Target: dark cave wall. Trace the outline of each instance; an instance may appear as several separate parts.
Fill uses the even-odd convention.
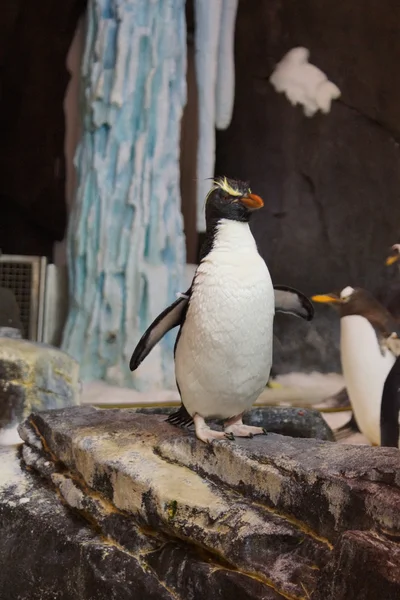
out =
[[[63,104],[69,76],[66,66],[66,57],[80,17],[85,10],[86,0],[65,0],[55,3],[50,0],[3,0],[0,24],[0,248],[4,253],[35,254],[52,257],[54,241],[64,237],[67,220],[65,189],[65,169],[64,142],[65,130]]]
[[[217,133],[216,173],[250,180],[252,189],[264,198],[265,208],[254,218],[253,229],[261,252],[267,261],[274,282],[292,285],[309,294],[328,292],[348,285],[365,287],[379,295],[398,274],[384,266],[384,259],[389,245],[400,240],[400,77],[400,4],[396,0],[341,3],[330,0],[240,0],[236,32],[236,93],[233,120],[228,130]],[[295,369],[331,371],[339,369],[339,321],[332,308],[316,306],[316,317],[311,326],[296,319],[278,315],[276,321],[275,368],[279,373]],[[342,91],[341,100],[334,101],[330,115],[306,118],[300,107],[292,107],[283,94],[277,94],[267,80],[275,65],[290,48],[301,45],[310,49],[310,62],[319,66]]]

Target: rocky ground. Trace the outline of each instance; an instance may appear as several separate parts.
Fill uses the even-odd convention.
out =
[[[400,598],[400,455],[396,449],[344,445],[316,439],[290,437],[273,433],[248,440],[223,441],[211,446],[199,442],[191,431],[174,428],[165,422],[165,416],[128,410],[100,410],[86,406],[32,414],[19,429],[25,442],[23,447],[3,449],[1,454],[0,505],[1,564],[0,587],[8,600],[56,599],[68,600],[137,599],[261,599],[344,600],[353,599],[390,600]],[[329,430],[319,429],[318,437],[329,437]],[[305,408],[305,418],[313,419]]]

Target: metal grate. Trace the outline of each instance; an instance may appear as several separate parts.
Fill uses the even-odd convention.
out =
[[[41,341],[41,333],[43,308],[44,280],[47,259],[40,257],[6,255],[0,255],[0,286],[8,288],[12,290],[16,298],[19,307],[21,320],[24,329],[23,336],[34,341]]]
[[[32,264],[21,264],[9,262],[0,263],[0,278],[1,286],[12,290],[16,298],[20,312],[20,316],[24,330],[22,335],[26,338],[29,334],[31,322],[31,316],[30,312],[31,304]]]

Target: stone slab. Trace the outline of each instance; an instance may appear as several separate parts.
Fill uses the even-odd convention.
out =
[[[26,443],[22,451],[25,464],[41,473],[69,506],[83,515],[110,539],[130,552],[145,552],[148,560],[157,562],[158,574],[179,587],[175,574],[168,567],[169,556],[188,556],[180,572],[182,589],[190,584],[200,563],[191,564],[192,557],[217,566],[218,577],[252,598],[266,597],[305,598],[329,588],[341,567],[339,549],[348,535],[355,566],[353,578],[360,577],[364,539],[396,545],[400,534],[400,455],[397,449],[347,446],[310,439],[299,439],[272,434],[247,440],[223,441],[210,446],[198,441],[193,432],[173,427],[160,415],[139,414],[134,410],[99,410],[89,406],[33,413],[20,428],[20,434]],[[377,552],[376,557],[385,581],[400,593],[400,578],[389,581],[386,565],[388,553]],[[356,586],[348,571],[348,582],[333,595],[325,595],[327,600],[346,600],[342,591]],[[249,584],[262,586],[262,594]],[[400,568],[398,556],[392,553],[396,565]],[[210,582],[207,574],[204,585]]]

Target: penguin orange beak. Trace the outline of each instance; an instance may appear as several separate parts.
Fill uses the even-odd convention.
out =
[[[258,195],[252,194],[248,194],[248,195],[241,198],[240,201],[243,204],[249,209],[252,210],[256,210],[261,208],[265,205],[264,204],[263,200]]]
[[[311,297],[311,300],[318,303],[341,303],[341,298],[334,294],[325,294],[323,295],[316,295]]]
[[[385,265],[388,266],[389,266],[397,262],[400,258],[400,254],[397,252],[396,254],[392,254],[387,257],[385,261]]]

